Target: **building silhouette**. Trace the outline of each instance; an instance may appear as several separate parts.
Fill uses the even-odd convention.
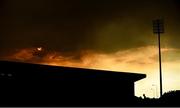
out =
[[[120,72],[107,71],[101,70],[88,69],[67,67],[53,66],[35,64],[25,63],[6,61],[0,61],[1,69],[0,73],[1,91],[1,95],[0,106],[132,106],[135,104],[134,95],[134,82],[135,82],[146,77],[146,74],[140,74]]]

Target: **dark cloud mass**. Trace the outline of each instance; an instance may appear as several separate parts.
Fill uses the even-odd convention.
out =
[[[94,50],[106,52],[110,52],[120,50],[141,46],[156,44],[156,37],[152,34],[151,21],[156,18],[163,17],[167,21],[166,25],[168,29],[164,37],[165,43],[168,39],[168,45],[175,47],[180,47],[179,43],[176,41],[180,39],[180,37],[177,35],[180,34],[178,28],[180,27],[179,14],[179,5],[180,5],[178,0],[111,0],[1,0],[0,11],[1,16],[0,21],[1,23],[0,28],[1,26],[0,48],[2,52],[7,52],[12,49],[42,46],[48,49],[53,50],[64,52],[69,52],[83,50],[85,49],[90,50]]]

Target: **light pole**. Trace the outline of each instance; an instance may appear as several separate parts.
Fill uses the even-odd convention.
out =
[[[151,85],[155,87],[155,93],[157,99],[158,97],[157,88],[158,87],[154,84]]]
[[[164,21],[161,19],[156,19],[158,20],[153,20],[153,30],[154,34],[157,34],[158,35],[158,39],[159,51],[159,64],[160,78],[160,97],[161,97],[163,93],[162,88],[162,73],[161,58],[161,45],[160,34],[163,33],[164,33]]]
[[[153,88],[151,88],[153,94],[153,98],[155,98],[155,92]]]

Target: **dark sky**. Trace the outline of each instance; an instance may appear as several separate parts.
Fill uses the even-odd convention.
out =
[[[64,52],[70,52],[82,50],[91,50],[107,52],[112,52],[141,46],[152,45],[156,45],[156,36],[152,34],[152,20],[158,18],[164,18],[165,22],[165,26],[166,32],[162,37],[162,44],[169,47],[180,48],[179,42],[180,38],[179,33],[180,35],[180,13],[179,15],[180,7],[180,0],[1,0],[0,7],[0,29],[0,48],[1,52],[7,52],[13,49],[20,48],[24,48],[37,47],[42,46],[50,50],[54,50]]]

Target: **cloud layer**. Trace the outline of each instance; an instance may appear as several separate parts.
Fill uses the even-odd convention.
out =
[[[148,45],[156,45],[156,37],[152,33],[152,20],[161,17],[165,18],[166,24],[166,34],[164,35],[162,44],[167,45],[173,47],[180,47],[177,41],[179,38],[179,30],[178,29],[180,25],[178,10],[178,4],[176,0],[153,0],[149,1],[139,0],[134,1],[130,0],[85,0],[87,1],[81,0],[25,0],[27,1],[21,0],[2,0],[1,11],[1,16],[0,20],[1,24],[0,50],[3,52],[7,52],[10,50],[18,48],[26,48],[37,47],[42,46],[50,50],[60,51],[67,52],[71,52],[85,50],[91,50],[107,52],[113,52],[130,48],[141,47]]]

